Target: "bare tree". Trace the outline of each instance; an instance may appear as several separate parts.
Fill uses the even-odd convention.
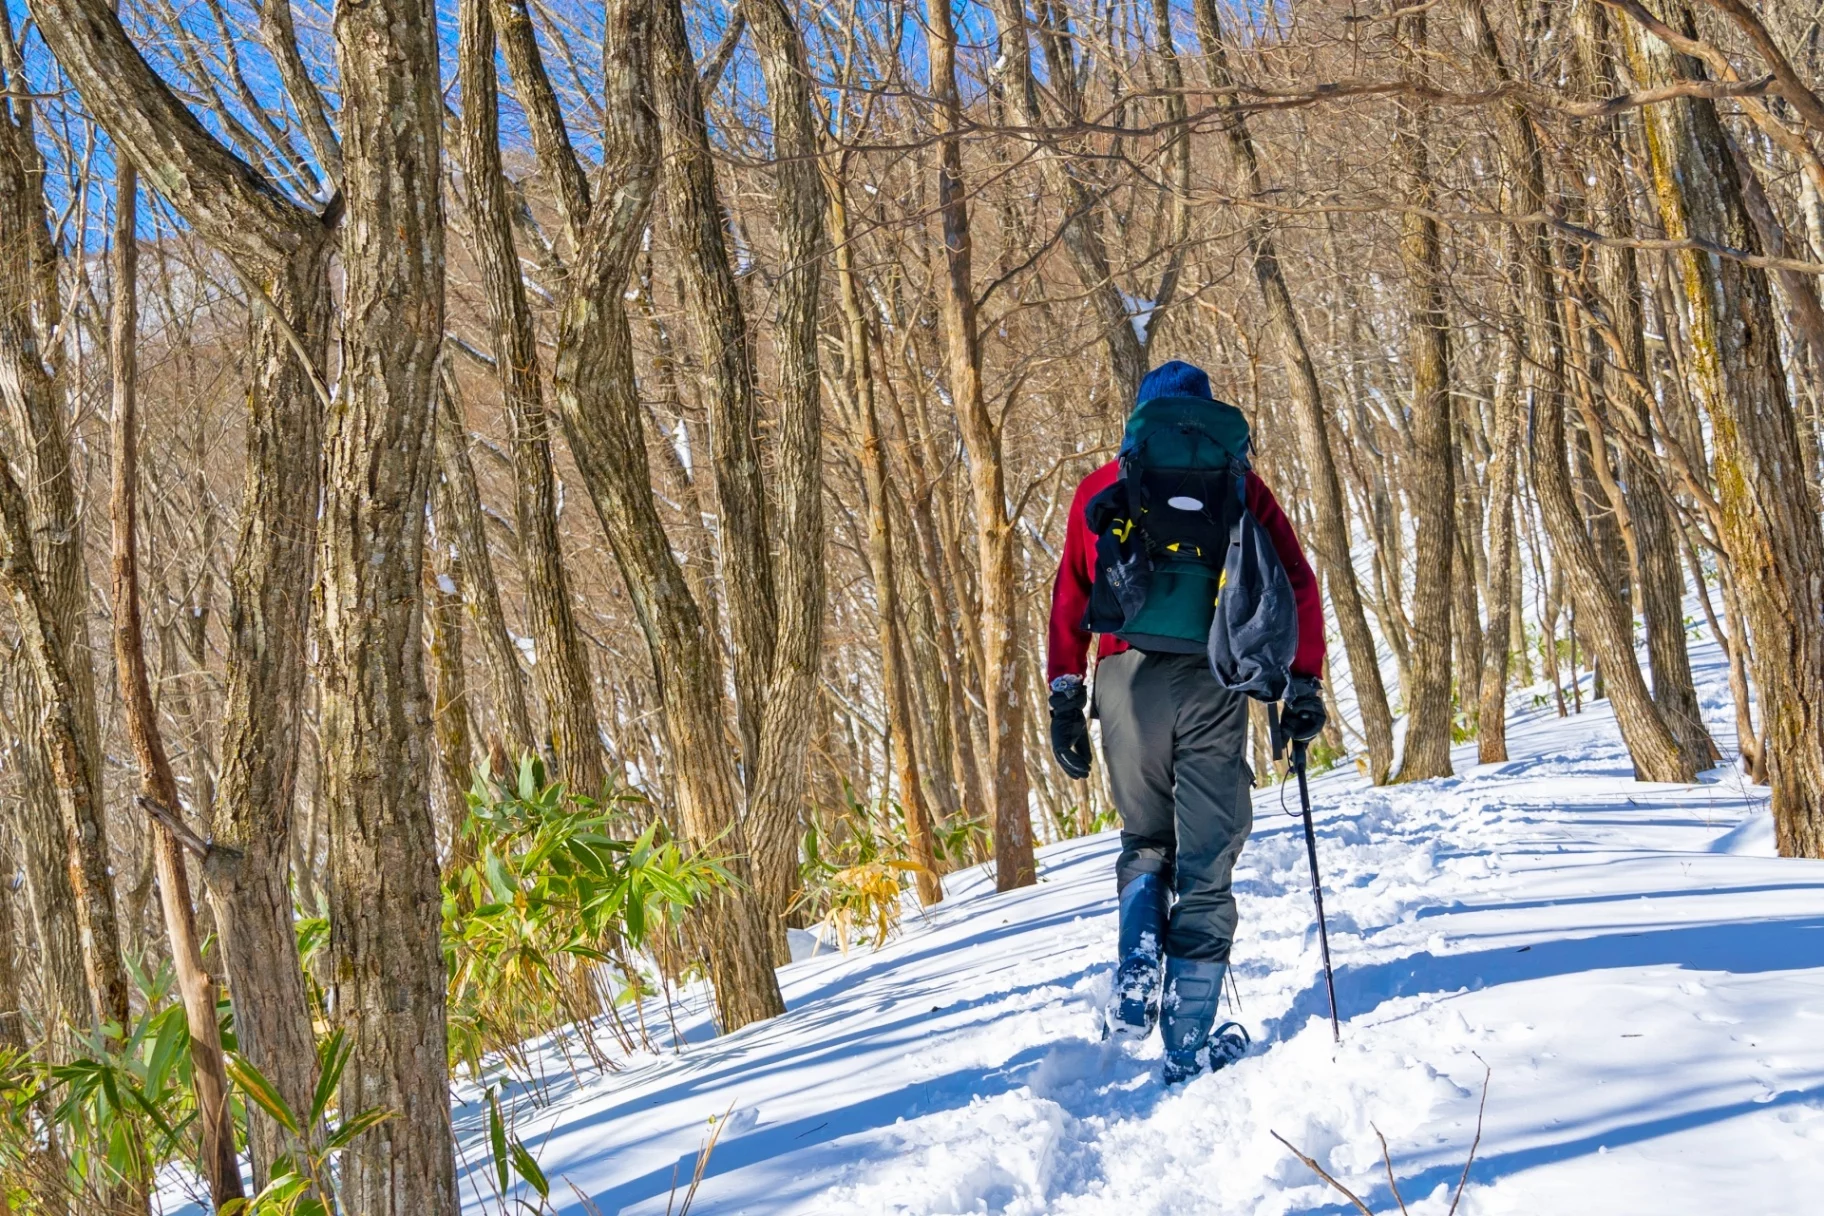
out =
[[[748,0],[741,10],[753,27],[768,95],[775,150],[776,210],[783,263],[776,331],[780,382],[771,519],[780,546],[773,564],[775,643],[759,723],[758,748],[748,755],[754,774],[747,819],[759,877],[774,921],[776,961],[789,962],[782,919],[798,887],[798,858],[808,745],[820,673],[823,637],[825,543],[819,363],[819,296],[825,241],[826,196],[821,163],[822,124],[813,104],[811,75],[801,35],[784,0]]]
[[[0,26],[8,99],[7,113],[0,115],[0,244],[23,253],[0,260],[0,389],[7,409],[8,448],[20,458],[20,478],[36,492],[26,503],[28,531],[43,538],[44,558],[33,555],[34,570],[53,563],[63,574],[62,588],[43,588],[53,596],[42,607],[59,615],[60,632],[75,641],[88,583],[72,550],[78,547],[70,455],[55,384],[35,318],[51,322],[58,314],[54,258],[42,192],[43,163],[36,146],[34,115],[9,17]],[[27,788],[17,805],[16,821],[31,919],[41,953],[42,1016],[60,1051],[68,1044],[70,1029],[94,1024],[94,1011],[84,967],[77,904],[61,807],[44,741],[35,735],[18,752],[27,769]],[[36,676],[18,684],[23,719],[29,722],[44,712]],[[60,657],[65,670],[89,661],[70,650]]]
[[[1457,460],[1453,442],[1451,365],[1440,239],[1436,221],[1417,210],[1435,202],[1424,120],[1409,103],[1399,106],[1395,137],[1396,150],[1416,209],[1402,215],[1401,258],[1411,286],[1411,333],[1408,358],[1411,371],[1407,492],[1416,516],[1408,721],[1398,782],[1448,776],[1453,772],[1450,751],[1453,719],[1451,665],[1452,609],[1461,590],[1452,580],[1453,566],[1458,565],[1455,472]],[[1427,15],[1422,11],[1399,19],[1396,31],[1415,59],[1422,60],[1427,51]],[[1461,670],[1471,670],[1466,657]]]
[[[961,156],[961,103],[956,76],[957,36],[948,0],[927,2],[928,55],[939,131],[938,205],[946,274],[938,295],[938,312],[943,325],[948,385],[970,458],[969,473],[975,515],[982,640],[982,680],[988,735],[985,782],[991,792],[997,890],[1009,890],[1035,882],[1028,775],[1024,747],[1024,700],[1021,694],[1022,662],[1018,638],[1014,548],[1018,535],[1009,514],[1003,462],[1003,428],[988,408],[982,382],[982,357],[972,266],[972,235]]]
[[[1741,590],[1754,640],[1754,672],[1767,733],[1767,760],[1780,852],[1790,856],[1824,855],[1824,749],[1819,746],[1819,714],[1824,711],[1824,642],[1814,624],[1824,610],[1811,572],[1824,567],[1824,541],[1806,480],[1791,471],[1803,468],[1767,276],[1735,259],[1714,260],[1693,249],[1678,256],[1687,299],[1693,388],[1713,423],[1715,481],[1723,524],[1722,540]],[[1644,117],[1661,224],[1674,241],[1700,236],[1754,254],[1761,244],[1743,205],[1741,184],[1713,101],[1686,99],[1651,108]],[[1631,71],[1646,88],[1701,78],[1700,68],[1635,22],[1624,31]],[[1668,8],[1688,35],[1693,26],[1690,7],[1676,0]]]
[[[116,215],[110,268],[109,349],[112,374],[112,482],[110,502],[114,647],[117,679],[139,773],[141,794],[174,813],[182,803],[157,718],[146,661],[139,591],[137,525],[139,488],[137,415],[138,255],[137,171],[124,157],[117,165],[115,184]],[[172,830],[161,823],[152,829],[161,903],[177,982],[186,1014],[202,1148],[202,1166],[215,1207],[244,1198],[216,1006],[216,986],[204,966],[184,850]]]
[[[1632,634],[1626,609],[1606,579],[1600,555],[1584,524],[1573,495],[1565,428],[1565,343],[1549,234],[1537,227],[1521,240],[1521,306],[1528,354],[1533,366],[1538,400],[1531,468],[1544,522],[1584,629],[1607,678],[1617,717],[1639,775],[1646,780],[1689,782],[1695,774],[1695,759],[1681,750],[1652,700],[1633,653]],[[1529,117],[1522,107],[1507,105],[1493,110],[1499,142],[1510,174],[1518,213],[1527,214],[1545,207],[1547,193],[1542,155]],[[1481,0],[1470,0],[1468,8],[1478,64],[1494,79],[1509,77]]]
[[[724,704],[720,651],[671,549],[653,497],[624,293],[658,180],[658,127],[654,99],[656,28],[667,16],[632,0],[622,0],[608,9],[603,84],[609,103],[603,163],[594,185],[572,193],[565,211],[578,236],[558,320],[554,385],[571,447],[626,584],[653,663],[681,822],[693,846],[733,852],[736,874],[750,876],[739,813],[743,802]],[[731,1029],[782,1013],[765,907],[750,886],[721,896],[708,921],[709,966],[722,1026]],[[508,53],[523,93],[536,96],[549,89],[535,44]],[[567,140],[545,137],[540,161],[557,181],[582,176]]]
[[[288,876],[292,794],[296,775],[315,513],[297,511],[298,504],[316,502],[324,386],[319,370],[329,321],[328,262],[339,200],[320,214],[290,200],[213,137],[140,56],[104,0],[39,0],[34,9],[47,42],[112,140],[138,164],[158,166],[152,181],[168,201],[237,268],[261,320],[256,329],[240,537],[230,578],[231,598],[223,768],[211,861],[206,870],[245,1053],[296,1109],[308,1109],[315,1075],[315,1050],[294,933]],[[283,1147],[281,1133],[272,1121],[255,1117],[256,1181]]]
[[[1310,468],[1316,529],[1310,540],[1337,615],[1367,739],[1370,777],[1378,783],[1387,780],[1393,761],[1392,722],[1373,636],[1367,624],[1356,579],[1349,526],[1331,447],[1332,425],[1313,360],[1281,264],[1266,211],[1249,213],[1247,235],[1255,276],[1288,369],[1302,460]],[[1228,94],[1235,84],[1215,0],[1196,0],[1196,15],[1212,90]],[[1228,126],[1227,142],[1238,193],[1258,198],[1266,188],[1245,113],[1234,112]]]
[[[534,669],[545,710],[545,727],[563,776],[572,788],[592,796],[600,791],[606,772],[587,655],[573,616],[572,597],[558,533],[555,485],[536,336],[527,301],[501,164],[493,23],[487,0],[463,0],[458,64],[463,100],[460,127],[468,210],[474,237],[473,246],[494,327],[496,367],[508,418],[515,488],[515,515],[521,565],[537,657]]]
[[[343,187],[348,202],[341,251],[345,282],[341,399],[327,429],[321,560],[322,782],[330,813],[330,945],[335,1009],[352,1047],[339,1094],[343,1111],[380,1107],[396,1116],[354,1142],[343,1162],[344,1192],[351,1210],[365,1214],[452,1216],[457,1210],[449,1106],[446,988],[435,828],[429,806],[428,712],[421,637],[425,513],[434,464],[435,377],[445,331],[440,91],[435,10],[429,0],[382,0],[335,10],[334,28],[343,99]]]

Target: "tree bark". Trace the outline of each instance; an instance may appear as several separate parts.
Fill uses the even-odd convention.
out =
[[[1824,641],[1817,628],[1824,602],[1815,574],[1824,567],[1824,540],[1813,508],[1778,344],[1777,320],[1766,274],[1737,262],[1686,252],[1678,256],[1690,307],[1691,368],[1697,396],[1710,416],[1722,535],[1749,619],[1755,680],[1761,699],[1777,845],[1784,856],[1824,857]],[[1673,239],[1699,236],[1758,253],[1761,242],[1743,205],[1741,185],[1714,102],[1686,99],[1651,108],[1644,114],[1652,179],[1664,231]],[[1633,76],[1645,87],[1702,78],[1702,69],[1632,23],[1625,36]],[[1675,28],[1694,29],[1689,4],[1677,0],[1668,7]]]
[[[100,786],[91,676],[87,701],[91,715],[85,731],[84,694],[72,671],[90,662],[86,645],[78,652],[62,635],[69,619],[85,625],[81,613],[59,602],[68,579],[46,579],[35,552],[42,526],[0,454],[0,582],[12,601],[33,695],[23,700],[37,727],[36,747],[58,816],[53,824],[34,816],[28,847],[62,875],[56,886],[41,881],[33,893],[40,918],[67,949],[72,935],[80,968],[77,976],[45,974],[47,997],[56,996],[46,1014],[68,1018],[68,1024],[46,1026],[52,1058],[63,1059],[77,1052],[75,1033],[88,1028],[118,1046],[131,1028],[128,981],[123,959]],[[11,274],[0,277],[0,355],[8,374],[31,367],[42,374],[33,343],[19,341],[31,312],[11,307]],[[133,1216],[147,1212],[146,1179],[133,1177],[100,1193],[106,1211],[117,1216]],[[50,400],[53,412],[27,421],[55,423],[50,433],[30,431],[32,455],[41,458],[53,449],[45,440],[63,440],[62,420]],[[54,504],[70,489],[69,450],[64,440],[63,466],[50,485],[38,487]],[[18,192],[0,186],[0,209],[18,201]],[[51,545],[43,545],[49,563],[69,559]],[[80,533],[61,532],[65,543],[73,541],[80,557]],[[46,1141],[53,1152],[59,1151],[56,1131]],[[80,583],[86,598],[86,573]]]
[[[221,769],[211,851],[204,870],[234,1004],[239,1049],[295,1109],[308,1110],[316,1076],[315,1039],[297,946],[289,869],[292,821],[305,695],[307,628],[316,563],[316,511],[301,517],[296,504],[320,500],[323,409],[311,376],[280,330],[281,318],[262,305],[253,344],[254,382],[249,398],[239,540],[231,569]],[[328,242],[323,239],[291,260],[266,289],[278,311],[304,340],[309,358],[321,360],[329,327]],[[256,1111],[249,1116],[255,1186],[264,1185],[273,1159],[296,1148],[276,1122]]]
[[[987,765],[997,889],[1004,892],[1036,881],[1025,751],[1018,620],[1014,522],[1008,516],[1000,425],[986,404],[982,381],[980,340],[972,274],[972,238],[961,161],[961,106],[956,77],[957,37],[948,0],[928,0],[926,7],[930,69],[939,133],[938,197],[947,275],[939,289],[939,313],[945,337],[947,376],[969,458],[969,475],[976,516],[976,544],[980,576],[983,682],[988,734]]]
[[[90,776],[95,772],[78,721],[78,702],[50,593],[37,565],[26,499],[5,462],[0,462],[0,576],[12,599],[27,660],[37,682],[41,706],[37,728],[49,762],[63,822],[68,870],[73,890],[78,931],[91,1006],[87,1012],[96,1026],[112,1023],[119,1035],[130,1027],[128,988],[114,907],[112,878],[107,866],[101,802]]]
[[[971,662],[970,653],[978,641],[974,631],[959,626],[958,615],[965,621],[975,618],[967,607],[967,589],[961,585],[964,569],[950,540],[936,485],[921,476],[906,493],[907,533],[914,541],[919,574],[911,593],[922,606],[916,609],[929,623],[936,648],[949,664],[948,672],[935,664],[920,664],[916,669],[935,713],[943,715],[952,747],[948,749],[950,788],[965,818],[992,814],[983,793],[976,715],[964,690],[973,670],[979,669],[979,659]],[[922,423],[916,432],[890,377],[882,381],[896,425],[906,445],[903,461],[912,470],[938,467],[936,462],[927,463],[934,449]]]
[[[352,1047],[338,1096],[344,1113],[381,1107],[395,1116],[355,1140],[342,1159],[343,1194],[357,1216],[453,1216],[457,1211],[449,1105],[446,993],[435,833],[428,798],[428,711],[421,638],[425,506],[433,467],[434,383],[444,324],[440,135],[442,118],[436,17],[431,0],[376,0],[337,6],[332,22],[342,85],[346,210],[342,258],[346,276],[343,392],[329,425],[321,545],[321,775],[330,814],[330,941],[334,1009]]]
[[[1408,210],[1401,219],[1401,259],[1409,279],[1411,392],[1406,489],[1416,521],[1411,648],[1411,687],[1407,689],[1408,722],[1397,782],[1450,776],[1452,711],[1451,646],[1453,592],[1452,571],[1457,548],[1454,431],[1452,419],[1450,350],[1439,231],[1434,219]],[[1428,130],[1414,105],[1399,106],[1394,147],[1408,183],[1407,192],[1418,207],[1429,207],[1434,194],[1426,145]],[[1426,54],[1427,17],[1423,12],[1399,19],[1401,41],[1419,58]]]
[[[1515,497],[1520,457],[1519,448],[1524,421],[1520,403],[1521,352],[1517,336],[1505,331],[1501,337],[1501,367],[1495,397],[1494,453],[1488,473],[1489,599],[1480,682],[1478,725],[1478,762],[1484,764],[1506,762],[1506,703],[1510,656],[1517,639],[1524,648],[1524,633],[1512,630],[1520,595],[1515,528]]]
[[[56,301],[43,299],[44,280],[38,265],[50,240],[42,191],[43,169],[36,147],[31,103],[15,98],[11,114],[0,110],[0,248],[15,252],[0,260],[0,392],[19,451],[0,455],[19,460],[19,473],[37,500],[26,503],[35,544],[45,551],[33,563],[55,564],[63,571],[62,594],[52,593],[53,611],[81,613],[87,593],[71,477],[70,452],[53,379],[31,318]],[[52,775],[52,759],[35,733],[18,751],[25,785],[14,816],[28,903],[40,954],[41,1007],[49,1058],[61,1062],[74,1045],[73,1032],[92,1026],[93,1008],[85,976],[81,936],[59,800]],[[36,723],[43,711],[38,680],[28,676],[17,684],[22,722]],[[8,17],[0,16],[8,77],[22,70]],[[77,658],[67,653],[62,659],[67,666]]]
[[[181,801],[159,727],[146,664],[139,592],[136,524],[138,505],[137,364],[138,301],[137,173],[124,157],[117,165],[115,180],[116,217],[109,269],[109,349],[112,372],[112,482],[110,499],[114,652],[126,728],[138,765],[140,793],[176,811]],[[217,1015],[215,983],[204,968],[185,856],[171,830],[155,824],[152,830],[161,902],[177,984],[185,1008],[202,1152],[202,1167],[215,1208],[244,1198]]]
[[[474,857],[461,832],[468,815],[466,795],[472,781],[473,749],[464,655],[462,587],[465,579],[462,549],[451,538],[450,486],[447,478],[439,473],[432,494],[426,611],[427,647],[432,674],[431,693],[432,726],[442,778],[442,807],[449,843],[442,869],[447,875]],[[453,407],[449,397],[440,395],[435,408],[440,412]]]
[[[1655,434],[1651,403],[1636,390],[1607,394],[1639,443],[1623,448],[1624,497],[1633,529],[1639,591],[1656,702],[1680,746],[1700,769],[1720,756],[1704,722],[1690,667],[1684,619],[1685,588],[1670,496],[1657,464],[1641,452],[1653,449]],[[1598,281],[1621,347],[1617,354],[1635,378],[1645,374],[1649,366],[1640,274],[1634,249],[1605,248],[1597,251]],[[1623,173],[1624,151],[1617,119],[1598,120],[1601,155],[1596,157],[1595,198],[1603,230],[1628,238],[1634,234],[1633,205]],[[1581,9],[1580,45],[1586,74],[1599,90],[1615,88],[1607,13],[1599,4]]]
[[[488,0],[461,0],[458,64],[462,96],[460,132],[474,251],[494,327],[496,366],[508,421],[515,488],[515,523],[529,619],[536,647],[535,675],[543,703],[545,731],[560,773],[570,788],[589,797],[599,794],[606,776],[605,757],[594,701],[589,660],[575,622],[557,522],[556,489],[536,338],[515,246],[500,153],[495,35]]]
[[[1313,359],[1279,258],[1275,239],[1264,211],[1251,211],[1245,223],[1255,277],[1266,305],[1269,324],[1280,346],[1297,423],[1300,458],[1310,472],[1315,528],[1308,537],[1323,574],[1342,636],[1369,754],[1369,779],[1384,784],[1393,766],[1392,720],[1373,636],[1368,625],[1354,567],[1348,519],[1330,438],[1333,428]],[[1195,11],[1212,90],[1229,90],[1235,82],[1228,64],[1227,45],[1214,0],[1197,0]],[[1239,190],[1250,198],[1265,194],[1257,153],[1242,112],[1230,112],[1227,127],[1230,160]]]
[[[494,0],[493,16],[500,33],[501,45],[541,168],[552,185],[554,199],[567,227],[572,251],[580,249],[580,231],[590,213],[590,188],[580,163],[573,150],[557,94],[545,72],[527,0]]]

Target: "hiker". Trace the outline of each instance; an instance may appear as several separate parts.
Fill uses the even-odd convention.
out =
[[[1319,678],[1326,648],[1319,587],[1289,520],[1248,462],[1248,424],[1238,409],[1213,399],[1206,373],[1177,360],[1153,369],[1142,382],[1118,458],[1089,474],[1074,492],[1051,611],[1048,644],[1052,748],[1062,769],[1078,781],[1091,773],[1088,716],[1099,718],[1110,787],[1123,824],[1116,876],[1119,898],[1118,967],[1107,1031],[1143,1039],[1159,1021],[1166,1051],[1165,1079],[1173,1084],[1238,1058],[1247,1048],[1246,1032],[1231,1022],[1211,1035],[1238,917],[1231,876],[1252,824],[1247,697],[1284,701],[1281,720],[1286,737],[1306,741],[1321,732],[1326,716]],[[1093,706],[1084,680],[1091,634],[1099,635]]]

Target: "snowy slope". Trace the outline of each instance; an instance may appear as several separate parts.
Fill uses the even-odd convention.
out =
[[[1136,1054],[1097,1042],[1097,1012],[1112,970],[1114,836],[1071,841],[1043,852],[1039,886],[1001,896],[977,872],[954,876],[947,901],[881,951],[811,959],[784,970],[786,1017],[518,1103],[518,1132],[541,1157],[564,1213],[658,1214],[687,1182],[710,1123],[730,1111],[693,1210],[700,1213],[1331,1213],[1351,1210],[1270,1136],[1277,1131],[1357,1190],[1378,1211],[1394,1211],[1373,1129],[1385,1134],[1412,1213],[1443,1214],[1474,1134],[1485,1063],[1491,1072],[1483,1137],[1462,1213],[1785,1213],[1817,1210],[1824,1190],[1824,864],[1775,860],[1763,796],[1724,768],[1693,788],[1635,784],[1606,704],[1564,721],[1538,715],[1515,724],[1510,764],[1475,768],[1473,749],[1458,751],[1458,779],[1373,791],[1347,773],[1314,782],[1344,1042],[1331,1046],[1300,832],[1271,790],[1256,794],[1256,831],[1239,870],[1238,1017],[1256,1033],[1255,1053],[1233,1068],[1169,1094],[1159,1086],[1157,1040]],[[471,1212],[492,1211],[475,1104],[457,1110]]]

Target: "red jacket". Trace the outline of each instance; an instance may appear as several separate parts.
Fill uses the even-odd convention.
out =
[[[1064,549],[1054,589],[1048,636],[1047,681],[1066,674],[1085,675],[1090,634],[1083,623],[1095,574],[1095,537],[1083,516],[1087,503],[1118,477],[1118,462],[1111,462],[1090,473],[1078,486],[1070,505]],[[1299,643],[1290,669],[1295,675],[1321,676],[1325,653],[1324,617],[1318,584],[1291,523],[1264,482],[1250,470],[1246,480],[1247,506],[1267,532],[1290,578],[1298,611]],[[1106,658],[1129,648],[1114,635],[1100,635],[1098,658]]]

